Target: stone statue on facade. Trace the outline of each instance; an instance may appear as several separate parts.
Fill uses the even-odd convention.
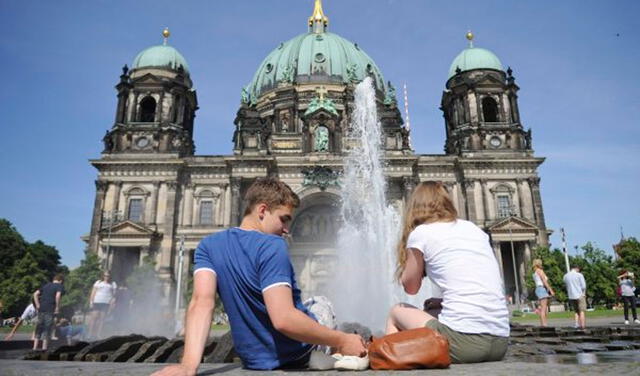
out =
[[[250,95],[246,87],[243,87],[241,93],[241,103],[245,104],[249,104],[250,100]]]
[[[314,151],[329,151],[329,131],[327,127],[321,125],[316,128],[314,132]]]

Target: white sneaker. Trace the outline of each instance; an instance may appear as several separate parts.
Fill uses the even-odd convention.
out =
[[[338,370],[349,370],[356,371],[365,370],[369,368],[369,360],[368,356],[363,357],[342,355],[338,354],[334,354],[333,357],[337,359],[333,367]]]
[[[629,321],[627,320],[625,320],[624,323],[625,325],[629,325]]]
[[[328,370],[333,369],[337,359],[335,357],[328,355],[323,352],[319,351],[312,351],[310,358],[308,367],[312,370]]]
[[[635,319],[634,322],[636,324],[640,324],[640,320],[639,319]]]

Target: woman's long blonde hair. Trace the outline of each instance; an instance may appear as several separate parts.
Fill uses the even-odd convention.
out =
[[[436,222],[451,222],[456,220],[457,216],[457,212],[453,204],[445,187],[441,182],[430,181],[420,183],[414,190],[406,205],[405,212],[403,218],[403,226],[402,235],[397,247],[397,259],[396,278],[399,280],[405,268],[407,260],[407,243],[409,235],[418,225]]]

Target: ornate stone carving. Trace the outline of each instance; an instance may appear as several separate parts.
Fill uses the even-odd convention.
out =
[[[327,187],[331,186],[340,187],[339,180],[341,174],[332,170],[331,168],[323,166],[315,166],[312,168],[305,168],[301,171],[304,177],[303,186],[315,186],[319,187],[323,192]]]
[[[95,181],[96,191],[99,193],[105,193],[108,187],[108,182],[99,180],[97,180]]]
[[[357,68],[358,68],[357,64],[353,63],[354,64],[349,65],[346,70],[347,72],[347,77],[352,83],[356,83],[360,81],[359,80],[357,74]]]

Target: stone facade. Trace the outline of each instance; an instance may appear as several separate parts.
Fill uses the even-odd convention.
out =
[[[203,237],[239,223],[243,209],[242,196],[253,180],[258,177],[276,176],[291,186],[302,200],[292,224],[291,255],[304,295],[322,293],[329,278],[335,252],[335,237],[339,224],[339,173],[342,169],[344,153],[350,141],[347,136],[353,109],[353,91],[357,80],[342,81],[320,73],[304,78],[288,72],[287,79],[262,91],[258,98],[250,98],[244,93],[237,113],[231,155],[199,156],[194,154],[193,130],[197,99],[188,73],[180,67],[136,67],[130,71],[125,68],[117,86],[118,96],[115,124],[104,138],[105,148],[100,159],[90,161],[98,171],[91,233],[85,237],[91,251],[98,253],[116,280],[124,280],[134,267],[148,257],[155,262],[158,274],[165,284],[167,304],[174,294],[181,241],[188,256],[183,275],[188,275],[196,246]],[[521,287],[533,246],[548,244],[548,232],[545,226],[537,168],[545,159],[534,156],[530,131],[523,131],[517,104],[517,85],[510,69],[506,72],[489,69],[476,69],[468,72],[459,72],[448,81],[442,99],[446,130],[445,155],[423,155],[414,153],[409,143],[409,129],[404,126],[390,82],[385,88],[376,87],[379,118],[384,131],[385,173],[388,179],[388,198],[399,210],[415,185],[422,181],[439,180],[446,184],[461,217],[473,221],[489,233],[505,280],[506,294],[514,294],[516,276]]]

